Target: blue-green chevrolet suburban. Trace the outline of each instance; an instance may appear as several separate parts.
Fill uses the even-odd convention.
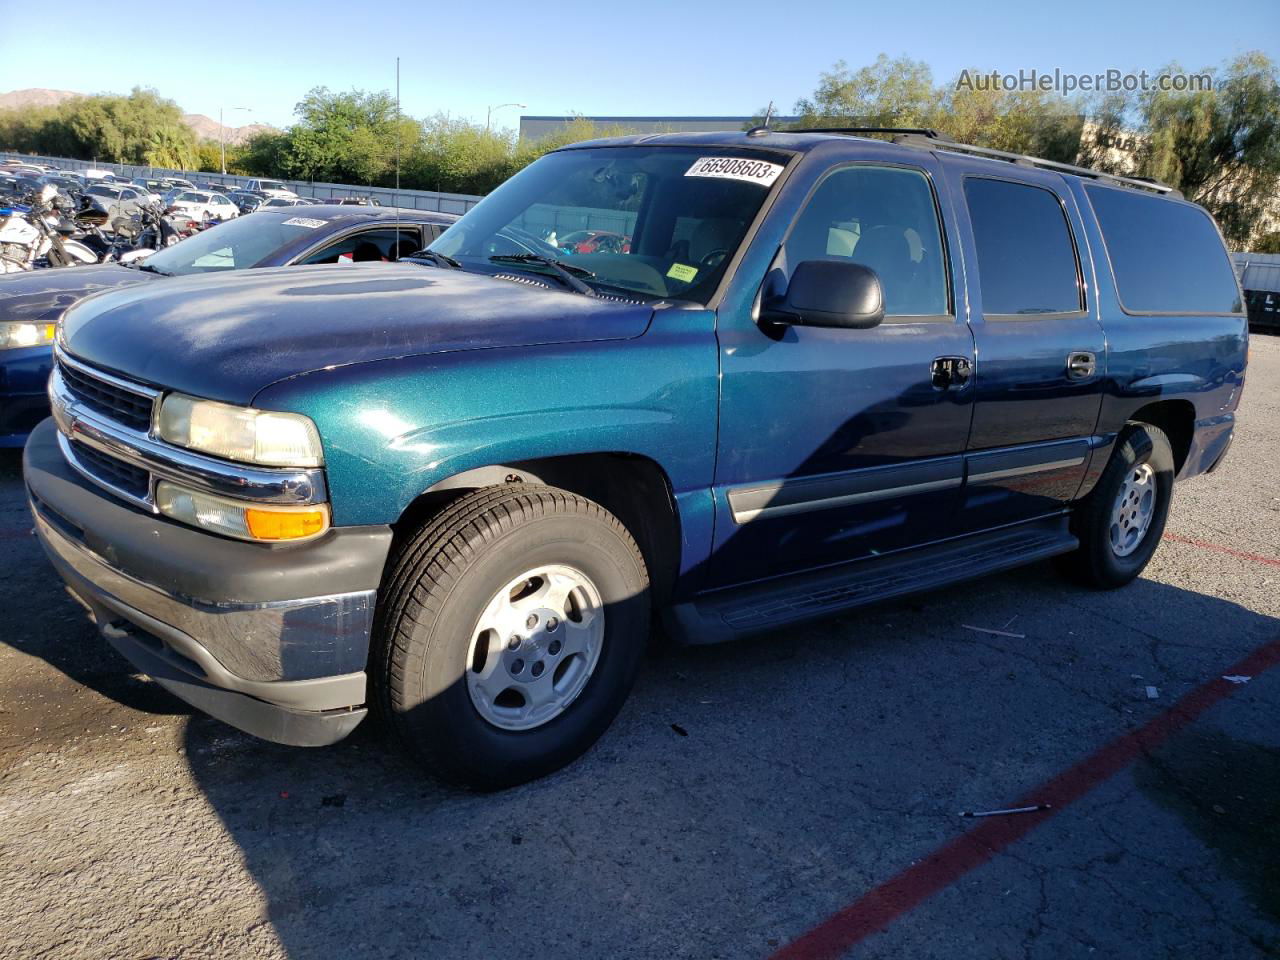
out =
[[[25,447],[24,471],[37,533],[52,561],[111,643],[140,670],[207,713],[271,741],[316,746],[340,740],[376,708],[408,750],[444,777],[481,789],[520,783],[574,760],[605,731],[631,689],[653,623],[682,642],[705,643],[763,631],[785,644],[795,622],[1045,558],[1094,588],[1121,587],[1141,572],[1159,543],[1175,481],[1214,469],[1227,453],[1245,375],[1247,326],[1238,283],[1213,219],[1166,186],[948,142],[929,131],[756,131],[599,140],[552,152],[512,178],[409,262],[277,268],[189,277],[95,294],[66,310],[58,325],[51,411]]]

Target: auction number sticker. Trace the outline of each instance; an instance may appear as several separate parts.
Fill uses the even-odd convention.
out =
[[[730,179],[754,183],[767,187],[772,185],[783,169],[782,165],[765,161],[730,157],[706,157],[697,159],[683,176],[690,177],[698,177]]]
[[[284,225],[293,225],[310,228],[317,228],[325,225],[326,221],[320,219],[301,217],[293,217],[283,221]]]

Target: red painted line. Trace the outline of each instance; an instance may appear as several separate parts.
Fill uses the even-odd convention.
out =
[[[1051,808],[1040,812],[988,819],[873,889],[808,932],[776,952],[771,960],[815,960],[839,957],[867,937],[888,927],[891,923],[986,862],[1148,752],[1156,748],[1239,688],[1218,676],[1188,693],[1171,707],[1135,731],[1115,739],[1069,769],[1011,803],[1001,805],[1009,807],[1049,804]],[[1221,674],[1255,676],[1280,664],[1280,637],[1260,647]]]
[[[1261,555],[1235,549],[1227,546],[1185,537],[1165,532],[1163,539],[1169,541],[1193,546],[1203,549],[1228,555],[1264,564],[1280,567],[1280,557]]]

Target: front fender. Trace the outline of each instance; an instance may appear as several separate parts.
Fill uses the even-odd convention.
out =
[[[664,310],[646,335],[633,340],[469,351],[386,360],[317,371],[271,385],[254,398],[254,406],[305,413],[317,423],[323,442],[335,525],[393,523],[417,496],[449,477],[471,469],[509,462],[586,453],[630,453],[650,458],[664,470],[676,495],[711,487],[716,440],[717,366],[713,315],[708,311]]]

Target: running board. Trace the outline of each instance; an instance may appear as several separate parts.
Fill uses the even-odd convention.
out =
[[[1062,515],[1011,527],[857,561],[836,567],[714,592],[669,609],[668,627],[676,639],[687,644],[710,644],[829,615],[890,598],[949,585],[1071,551],[1079,542],[1068,530],[1068,516]]]

